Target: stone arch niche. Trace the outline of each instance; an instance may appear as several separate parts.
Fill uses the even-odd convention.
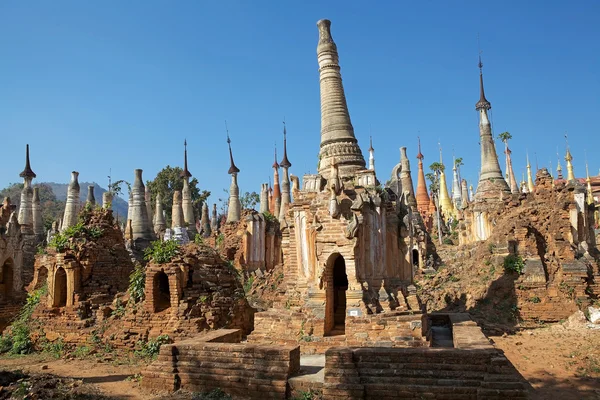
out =
[[[14,277],[14,265],[13,261],[9,257],[3,264],[0,268],[0,293],[6,298],[11,298],[13,293]]]
[[[35,283],[33,289],[38,289],[42,287],[48,283],[48,274],[49,276],[48,269],[44,266],[42,266],[35,272],[34,277],[34,281]]]
[[[65,270],[63,267],[59,267],[55,272],[54,281],[54,286],[53,307],[62,307],[66,306],[67,300],[67,275]]]
[[[415,267],[419,267],[420,263],[420,255],[418,249],[414,249],[413,247],[412,252],[412,265]]]
[[[346,300],[346,292],[348,289],[348,277],[346,271],[346,263],[344,257],[338,253],[333,253],[328,259],[325,272],[326,290],[326,303],[324,331],[327,336],[341,335],[345,334]]]
[[[169,283],[169,279],[166,273],[162,270],[154,275],[153,282],[154,312],[159,312],[170,308],[171,304]]]

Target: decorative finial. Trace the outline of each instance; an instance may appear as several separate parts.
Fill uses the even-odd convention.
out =
[[[418,152],[417,157],[419,160],[423,160],[424,158],[424,157],[421,152],[421,149],[420,136],[418,136]]]
[[[478,66],[480,70],[480,98],[478,102],[476,104],[476,110],[480,110],[483,109],[487,110],[491,109],[491,103],[485,98],[482,69],[483,65],[481,59],[481,52],[480,50],[479,61]]]
[[[279,167],[279,165],[277,161],[277,149],[276,144],[275,142],[274,151],[274,165],[273,163],[272,168],[278,169]]]
[[[230,162],[230,167],[228,171],[228,175],[229,174],[239,173],[240,171],[234,163],[231,146],[231,141],[228,130],[227,122],[225,121],[226,130],[228,147],[229,148]]]
[[[368,150],[370,152],[374,151],[374,149],[372,145],[372,136],[370,136],[370,146]]]
[[[283,152],[284,150],[284,153],[282,161],[281,160],[280,166],[284,168],[290,168],[292,165],[289,161],[287,157],[287,136],[285,120],[284,118],[283,125],[284,146]]]
[[[557,153],[556,151],[557,159],[557,171],[562,171],[562,167],[560,163],[560,156],[558,150],[558,146],[557,149]]]
[[[32,179],[36,177],[36,175],[32,170],[30,164],[29,150],[29,146],[30,145],[26,144],[26,164],[24,169],[19,175],[20,177],[25,178],[30,178]]]
[[[180,175],[183,179],[188,178],[192,176],[188,169],[187,156],[187,141],[188,140],[184,139],[184,166],[183,170]]]

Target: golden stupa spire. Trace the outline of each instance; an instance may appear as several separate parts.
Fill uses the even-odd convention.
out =
[[[527,181],[528,191],[531,193],[533,193],[534,189],[534,182],[532,176],[531,167],[528,156],[528,152],[527,154],[527,166],[526,164],[527,172]]]
[[[587,195],[587,203],[591,205],[595,204],[594,203],[593,192],[592,193],[591,180],[589,174],[588,164],[587,161],[587,156],[586,158],[586,175]]]
[[[570,181],[575,181],[575,177],[573,167],[572,160],[573,158],[570,152],[569,146],[568,143],[567,134],[565,134],[566,146],[566,153],[565,158],[567,170],[567,181],[572,182]]]
[[[439,179],[439,203],[443,214],[446,219],[448,219],[452,216],[454,216],[454,207],[447,188],[445,172],[444,171],[445,168],[442,168]],[[443,167],[442,153],[442,149],[440,145],[440,163]]]

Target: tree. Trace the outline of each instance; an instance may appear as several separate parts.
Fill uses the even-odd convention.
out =
[[[154,180],[149,180],[145,183],[149,188],[151,192],[152,203],[154,207],[157,193],[161,194],[161,201],[166,214],[166,220],[167,226],[170,226],[172,209],[173,195],[175,191],[183,189],[183,178],[181,177],[182,169],[179,167],[171,167],[168,165],[157,174]],[[196,217],[200,216],[202,205],[210,195],[210,191],[202,190],[198,187],[198,179],[192,178],[189,183],[191,197],[195,212]]]
[[[460,168],[463,164],[464,165],[462,156],[454,159],[454,165],[457,170],[459,185],[461,181],[462,181],[460,172]]]
[[[498,137],[505,145],[505,160],[508,182],[510,182],[510,176],[508,176],[509,171],[508,166],[509,162],[508,161],[508,142],[511,138],[512,140],[512,135],[507,131],[506,131],[499,134]]]
[[[122,185],[124,184],[127,186],[128,190],[128,196],[131,191],[131,184],[128,182],[124,180],[119,180],[114,182],[109,185],[108,190],[110,192],[115,196],[123,197]]]
[[[260,195],[255,192],[246,192],[241,196],[240,197],[240,202],[243,210],[244,209],[254,209],[254,208],[260,201]]]
[[[438,162],[434,162],[429,167],[432,172],[426,174],[427,179],[431,182],[430,187],[430,191],[436,193],[439,189],[439,177],[441,172],[445,170],[445,166]]]
[[[499,134],[498,137],[500,140],[506,144],[507,144],[508,140],[512,139],[512,135],[507,131]]]

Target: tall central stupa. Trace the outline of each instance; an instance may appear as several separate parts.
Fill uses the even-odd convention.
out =
[[[319,67],[320,81],[321,115],[321,137],[318,172],[323,178],[328,179],[331,171],[331,166],[333,158],[338,166],[340,178],[349,177],[359,170],[364,170],[366,166],[365,160],[358,144],[350,118],[342,83],[337,48],[330,31],[331,21],[324,19],[317,22],[319,33],[319,40],[317,48],[317,55]]]

